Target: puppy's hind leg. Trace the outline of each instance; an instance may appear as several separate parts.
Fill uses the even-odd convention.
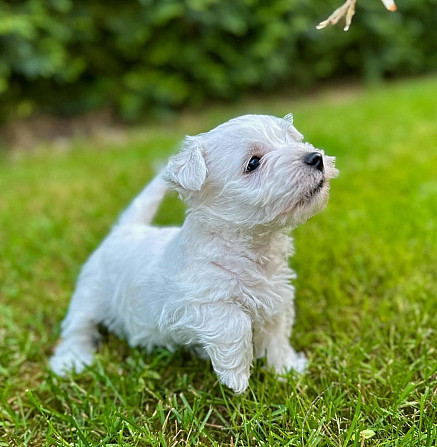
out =
[[[62,324],[61,341],[50,360],[50,366],[54,373],[62,376],[73,370],[78,373],[82,371],[86,366],[91,364],[93,359],[99,335],[97,328],[97,324],[101,315],[101,292],[98,280],[90,269],[92,257],[84,267],[77,284],[67,315]]]

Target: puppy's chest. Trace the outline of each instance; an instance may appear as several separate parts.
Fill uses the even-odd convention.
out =
[[[265,320],[281,312],[292,303],[294,294],[294,289],[291,284],[291,280],[295,275],[289,267],[286,259],[276,259],[270,260],[266,259],[257,262],[250,259],[232,256],[227,257],[223,257],[219,260],[213,261],[213,265],[221,271],[222,281],[222,286],[228,288],[227,294],[233,303],[237,302],[244,310],[252,316],[253,320]]]

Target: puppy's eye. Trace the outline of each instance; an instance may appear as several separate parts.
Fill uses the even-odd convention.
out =
[[[253,171],[259,167],[260,163],[260,157],[257,157],[255,156],[251,158],[246,168],[246,172],[250,172]]]

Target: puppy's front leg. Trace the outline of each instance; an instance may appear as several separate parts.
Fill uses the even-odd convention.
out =
[[[248,385],[251,365],[253,357],[252,332],[251,320],[247,314],[238,307],[227,303],[218,303],[185,308],[177,323],[171,329],[176,332],[179,340],[188,345],[192,344],[201,345],[211,359],[213,367],[221,382],[230,388],[238,394],[244,392]]]
[[[268,366],[273,367],[278,374],[282,374],[288,371],[293,370],[300,373],[304,372],[307,362],[305,355],[301,352],[297,353],[290,344],[289,337],[290,339],[292,324],[292,319],[287,313],[274,316],[271,320],[256,328],[254,338],[254,345],[257,358],[266,356]]]

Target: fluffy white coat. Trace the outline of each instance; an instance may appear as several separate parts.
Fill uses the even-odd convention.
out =
[[[333,159],[303,140],[303,136],[294,128],[291,114],[283,119],[262,115],[247,115],[231,120],[206,133],[186,138],[182,151],[170,159],[166,169],[147,186],[122,215],[108,236],[83,266],[67,315],[62,325],[62,340],[50,361],[53,371],[61,375],[72,369],[79,371],[92,362],[99,323],[126,338],[131,346],[141,346],[149,351],[160,345],[172,350],[180,346],[189,347],[199,355],[211,359],[213,367],[221,382],[240,394],[247,388],[253,357],[266,356],[268,362],[279,374],[292,369],[303,372],[306,362],[304,355],[294,351],[289,342],[294,316],[294,289],[290,282],[294,275],[287,262],[294,249],[288,231],[322,209],[327,203],[330,179],[337,175]],[[188,205],[187,218],[181,228],[160,228],[151,226],[151,220],[168,186],[176,190]],[[318,152],[323,158],[323,169],[307,163],[304,157]],[[248,163],[255,157],[256,168],[248,171]]]

